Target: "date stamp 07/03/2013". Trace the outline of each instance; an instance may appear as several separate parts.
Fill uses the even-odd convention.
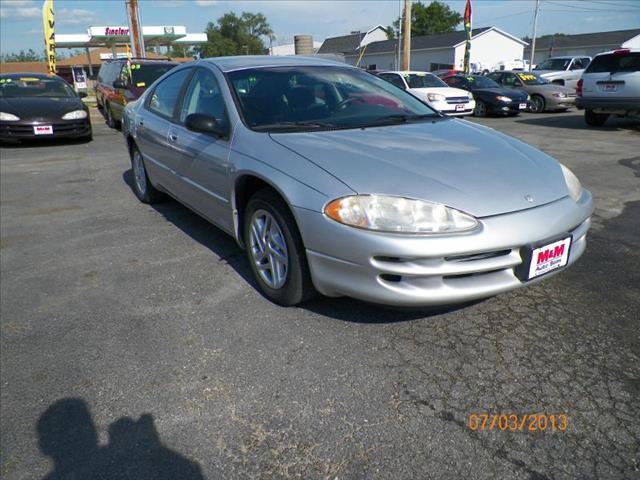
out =
[[[468,420],[468,428],[473,431],[499,431],[522,432],[533,432],[554,431],[566,432],[568,427],[568,415],[564,413],[554,414],[537,413],[527,414],[505,413],[498,414],[486,413],[470,413]]]

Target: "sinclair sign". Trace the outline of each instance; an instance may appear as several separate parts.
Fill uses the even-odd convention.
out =
[[[129,37],[129,28],[126,26],[98,26],[96,27],[89,27],[88,32],[89,36],[94,37],[105,37],[109,38],[114,37]]]

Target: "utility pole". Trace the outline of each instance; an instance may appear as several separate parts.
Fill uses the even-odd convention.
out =
[[[132,57],[145,58],[146,56],[144,41],[140,24],[138,5],[138,0],[125,0],[128,18],[130,42],[132,49]]]
[[[402,70],[410,70],[410,55],[411,33],[411,0],[404,0],[404,17],[403,21],[404,25],[403,32],[403,53]]]
[[[539,7],[539,0],[536,0],[536,3],[533,24],[533,30],[531,50],[529,68],[528,70],[531,71],[532,69],[534,59],[535,49],[537,30],[537,22]]]
[[[401,48],[402,30],[403,30],[402,26],[403,22],[402,13],[402,4],[403,0],[398,0],[399,9],[398,24],[397,47],[396,70],[401,70]]]

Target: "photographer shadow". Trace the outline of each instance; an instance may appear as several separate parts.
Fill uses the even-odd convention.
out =
[[[86,402],[77,398],[65,398],[54,403],[39,418],[36,426],[39,448],[44,455],[52,458],[54,465],[53,470],[43,478],[47,480],[69,480],[73,479],[92,480],[171,480],[175,479],[192,480],[205,480],[198,464],[164,446],[155,427],[153,417],[149,414],[143,414],[137,421],[125,416],[110,424],[108,431],[109,443],[105,446],[99,446],[98,435]]]

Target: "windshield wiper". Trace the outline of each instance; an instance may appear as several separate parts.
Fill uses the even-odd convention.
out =
[[[390,115],[381,117],[369,122],[355,126],[358,128],[363,128],[373,126],[377,126],[394,124],[407,123],[428,119],[439,118],[439,115],[435,114],[423,114],[413,115],[399,114]]]
[[[321,122],[309,121],[301,121],[299,122],[280,122],[276,123],[264,124],[253,127],[253,129],[259,131],[268,130],[272,130],[276,131],[278,130],[299,131],[311,129],[334,128],[335,124]]]

